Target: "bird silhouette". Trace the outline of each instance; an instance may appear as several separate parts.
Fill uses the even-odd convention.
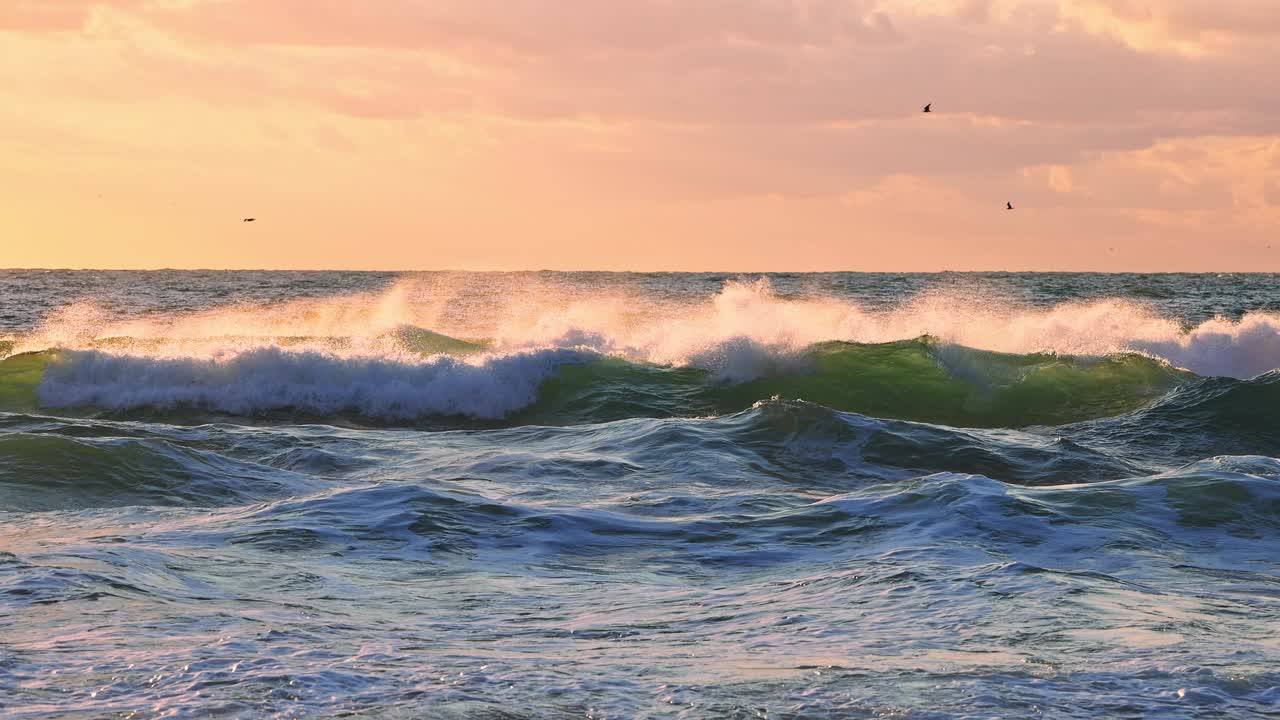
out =
[[[1006,205],[1006,209],[1009,210],[1013,210],[1014,208],[1011,202],[1007,202]]]
[[[255,222],[256,218],[251,217],[247,217],[242,220],[242,222],[248,223]]]
[[[931,103],[929,103],[924,106],[923,111],[925,113],[930,113],[931,111]]]

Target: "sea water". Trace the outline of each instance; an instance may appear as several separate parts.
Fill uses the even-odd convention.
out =
[[[378,273],[0,271],[0,713],[7,717],[871,718],[1262,718],[1280,711],[1280,275]]]

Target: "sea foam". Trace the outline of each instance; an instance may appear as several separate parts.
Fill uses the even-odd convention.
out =
[[[389,419],[407,419],[430,415],[458,415],[482,419],[501,418],[534,402],[541,383],[563,364],[587,362],[593,354],[574,350],[545,350],[486,357],[468,361],[443,355],[410,361],[363,357],[340,357],[314,352],[299,352],[263,347],[219,359],[197,358],[152,358],[92,351],[63,352],[49,365],[37,393],[43,407],[93,407],[109,409],[193,407],[241,415],[288,409],[326,416],[345,412]]]

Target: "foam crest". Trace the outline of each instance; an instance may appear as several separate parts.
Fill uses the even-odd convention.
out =
[[[803,363],[802,353],[814,343],[832,341],[883,343],[929,336],[943,343],[1013,354],[1045,353],[1101,357],[1124,353],[1143,353],[1199,374],[1249,378],[1280,366],[1280,314],[1251,312],[1239,320],[1213,319],[1185,332],[1179,322],[1160,315],[1145,304],[1124,300],[1102,300],[1061,304],[1050,308],[1032,308],[974,294],[926,294],[887,311],[873,311],[840,299],[824,297],[783,298],[776,295],[767,281],[727,283],[721,292],[703,304],[650,303],[638,308],[611,299],[605,302],[579,301],[531,321],[501,327],[498,343],[504,347],[581,346],[643,362],[704,367],[725,380],[742,380]]]
[[[1268,313],[1249,313],[1238,322],[1216,319],[1205,322],[1184,335],[1167,339],[1134,341],[1135,348],[1201,374],[1247,379],[1280,367],[1280,315]]]
[[[526,321],[505,323],[498,328],[497,345],[507,348],[547,346],[585,347],[603,353],[656,364],[699,367],[712,371],[717,380],[744,381],[781,370],[794,370],[804,365],[803,352],[814,343],[839,338],[839,329],[853,317],[866,315],[854,305],[826,298],[782,299],[775,296],[767,279],[752,282],[730,282],[708,301],[695,303],[646,298],[591,297],[571,301]]]
[[[64,352],[49,364],[37,395],[45,407],[95,407],[108,410],[187,407],[247,416],[280,410],[300,411],[321,416],[349,413],[390,420],[403,420],[435,415],[458,415],[481,419],[499,419],[535,402],[540,384],[564,364],[587,362],[594,355],[570,350],[543,350],[464,360],[442,355],[427,359],[350,357],[265,347],[217,359],[195,358],[154,358],[89,351]]]

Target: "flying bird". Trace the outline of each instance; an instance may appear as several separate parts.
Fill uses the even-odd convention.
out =
[[[923,111],[925,113],[930,113],[931,111],[931,103],[929,103],[924,106]]]
[[[1011,202],[1007,202],[1006,205],[1006,209],[1009,210],[1013,210],[1014,208]]]
[[[242,220],[242,222],[248,223],[255,222],[256,218],[251,217],[247,217]]]

